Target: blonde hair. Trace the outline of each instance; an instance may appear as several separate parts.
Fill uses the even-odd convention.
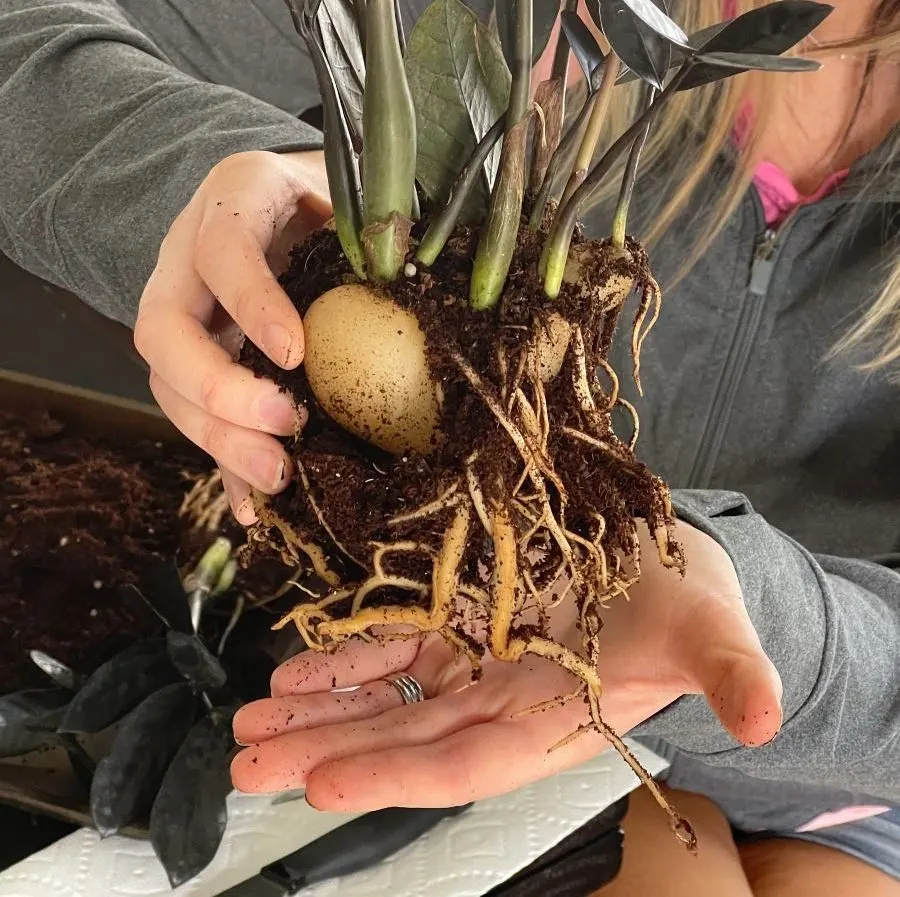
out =
[[[778,89],[778,79],[791,76],[743,75],[678,95],[659,113],[642,158],[642,169],[665,168],[671,189],[661,191],[658,208],[640,211],[654,223],[648,232],[637,235],[650,247],[682,212],[695,189],[705,181],[720,154],[732,146],[732,133],[748,91],[753,86],[754,117],[729,182],[703,225],[690,258],[686,259],[676,281],[693,266],[734,212],[752,181],[759,140],[770,117],[772,91]],[[900,261],[894,260],[888,267],[882,291],[849,332],[841,338],[834,350],[843,351],[871,341],[875,347],[863,369],[872,369],[900,361]],[[876,59],[900,53],[900,0],[881,0],[868,34],[847,41],[804,48],[804,55],[827,61],[828,57],[858,55],[867,61],[867,75]],[[670,13],[688,34],[721,21],[722,0],[671,0]],[[606,133],[610,138],[620,134],[634,119],[642,103],[643,88],[638,82],[616,89],[622,100],[611,105]],[[597,198],[598,203],[615,202],[624,161],[611,174]],[[900,153],[900,130],[895,127],[888,152],[889,160]],[[766,0],[737,0],[739,13],[763,5]],[[666,149],[674,145],[684,145],[685,137],[692,138],[691,152],[672,154]]]

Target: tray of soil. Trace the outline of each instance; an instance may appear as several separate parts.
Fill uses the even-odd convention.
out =
[[[485,655],[503,663],[537,655],[569,671],[581,686],[564,700],[583,700],[591,713],[581,731],[600,730],[654,793],[679,837],[693,848],[694,833],[599,714],[598,637],[606,604],[628,593],[644,564],[662,563],[677,577],[686,562],[676,541],[669,489],[638,457],[638,412],[619,392],[620,376],[632,376],[640,390],[640,349],[658,318],[662,297],[646,250],[625,228],[643,147],[659,110],[687,90],[703,88],[749,69],[786,73],[818,68],[813,60],[784,55],[830,13],[830,7],[810,2],[774,2],[690,36],[667,14],[665,0],[589,0],[590,21],[579,19],[571,3],[497,2],[489,25],[459,0],[433,0],[406,37],[394,1],[287,0],[316,69],[323,106],[326,165],[334,208],[333,223],[298,246],[282,282],[304,319],[304,367],[285,373],[248,343],[241,359],[257,373],[276,380],[310,414],[307,428],[289,447],[298,476],[276,499],[255,495],[259,524],[251,535],[259,557],[275,547],[288,561],[313,569],[324,585],[277,623],[296,630],[312,650],[328,651],[350,638],[377,638],[377,627],[401,625],[440,635],[470,662],[474,680]],[[584,209],[611,187],[615,205],[608,237],[589,240],[578,226]],[[555,641],[549,611],[566,601],[581,622],[578,649]],[[533,70],[559,20],[562,24],[551,77],[532,90]],[[631,371],[614,371],[607,355],[619,330],[631,346]],[[634,114],[622,133],[607,133],[613,96]],[[570,51],[583,69],[582,94],[566,90]],[[655,545],[652,557],[639,557],[638,527],[645,524]],[[628,433],[613,429],[613,412],[622,409],[632,418]]]
[[[296,637],[275,638],[271,624],[293,604],[287,570],[279,560],[243,569],[235,558],[246,532],[235,523],[208,458],[187,443],[155,409],[7,372],[0,372],[0,608],[6,632],[0,648],[0,804],[110,833],[151,838],[174,885],[196,874],[213,857],[225,826],[225,797],[230,789],[231,715],[242,702],[266,695],[271,670],[298,645]]]

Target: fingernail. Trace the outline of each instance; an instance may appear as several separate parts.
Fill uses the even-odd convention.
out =
[[[248,460],[248,465],[255,481],[259,483],[264,490],[269,489],[274,491],[280,489],[286,480],[287,472],[286,462],[282,456],[273,452],[262,451],[252,454]]]
[[[289,362],[292,343],[291,335],[287,328],[278,323],[269,323],[264,326],[261,336],[263,350],[276,363],[283,366]]]
[[[299,414],[290,399],[282,392],[268,392],[257,400],[257,416],[262,426],[280,435],[288,436],[294,434],[298,427],[300,422]]]

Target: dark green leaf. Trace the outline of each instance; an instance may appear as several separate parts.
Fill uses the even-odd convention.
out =
[[[729,53],[724,52],[720,53],[699,54],[696,58],[700,63],[734,70],[738,73],[749,70],[756,70],[778,72],[790,72],[813,71],[818,70],[821,64],[815,60],[792,57],[782,57],[757,54]]]
[[[323,0],[317,16],[322,42],[322,47],[349,122],[357,138],[362,139],[362,121],[363,93],[365,82],[365,58],[353,7],[347,0]]]
[[[603,52],[594,36],[586,25],[577,14],[566,10],[561,14],[561,26],[569,43],[570,47],[584,74],[587,82],[591,85],[592,90],[596,90],[599,86],[602,69],[605,58]]]
[[[46,744],[50,741],[64,709],[72,694],[64,688],[19,691],[0,698],[0,757],[9,757],[22,755]]]
[[[669,71],[680,66],[686,58],[693,54],[692,47],[699,47],[726,27],[728,23],[724,22],[698,30],[689,36],[690,47],[671,45],[672,55],[669,65]],[[627,68],[617,79],[617,84],[627,83],[637,79],[637,74]]]
[[[152,694],[133,710],[123,722],[109,752],[98,764],[91,787],[90,804],[94,824],[103,837],[114,834],[151,806],[167,768],[195,721],[199,704],[189,686],[183,683],[167,686]]]
[[[536,63],[546,48],[553,30],[554,25],[559,14],[560,0],[533,0],[533,31],[532,64]],[[504,55],[508,65],[512,68],[516,41],[516,12],[517,0],[500,0],[496,5],[497,27]]]
[[[177,566],[169,561],[155,566],[143,576],[138,589],[132,589],[169,627],[186,632],[192,631],[190,616],[185,590]]]
[[[171,631],[167,637],[167,645],[170,658],[173,664],[195,689],[200,691],[221,688],[227,680],[227,674],[219,661],[196,636]]]
[[[757,53],[767,55],[780,55],[793,47],[805,38],[833,12],[833,6],[805,0],[776,0],[723,24],[717,33],[701,44],[695,43],[695,47],[705,53],[722,52]]]
[[[231,789],[229,754],[234,745],[230,723],[232,714],[214,711],[194,725],[169,766],[153,804],[150,819],[150,834],[155,853],[166,870],[171,886],[175,888],[194,877],[210,863],[216,854],[227,824],[226,799]]]
[[[641,20],[634,16],[624,0],[600,0],[600,14],[603,32],[611,47],[622,63],[657,90],[661,90],[672,56],[672,44],[667,38],[662,36]],[[666,9],[663,0],[652,0],[665,15]]]
[[[692,43],[703,55],[727,53],[754,54],[776,57],[793,47],[815,29],[833,11],[831,6],[804,0],[778,0],[731,20],[705,39],[700,35],[692,37]],[[700,63],[690,72],[681,86],[682,90],[692,89],[730,76],[735,72],[727,70],[721,63],[712,65]]]
[[[472,11],[458,0],[436,0],[421,15],[412,31],[407,49],[406,68],[417,116],[418,143],[416,177],[427,195],[437,204],[445,203],[460,171],[486,133],[505,112],[509,100],[510,74],[498,42]],[[499,156],[496,150],[488,157],[482,186],[467,209],[465,217],[469,218],[485,206],[489,188],[495,177]]]
[[[153,639],[136,644],[121,652],[94,672],[72,699],[60,723],[59,731],[77,733],[96,733],[108,727],[161,687],[180,681],[178,672],[170,660],[164,639]]]
[[[688,37],[680,27],[663,11],[651,0],[621,0],[623,4],[634,18],[646,25],[654,32],[676,46],[689,47]],[[587,8],[598,27],[603,28],[600,6],[601,0],[587,0]]]
[[[81,679],[72,669],[60,661],[41,651],[33,650],[29,655],[33,663],[58,686],[71,692],[80,687]]]

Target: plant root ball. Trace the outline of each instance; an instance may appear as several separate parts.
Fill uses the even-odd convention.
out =
[[[425,336],[416,318],[385,296],[362,283],[336,287],[323,294],[309,308],[304,319],[306,346],[304,365],[310,388],[325,412],[342,427],[370,443],[396,456],[412,451],[426,455],[434,448],[440,417],[441,396],[438,385],[434,382],[427,358]]]

